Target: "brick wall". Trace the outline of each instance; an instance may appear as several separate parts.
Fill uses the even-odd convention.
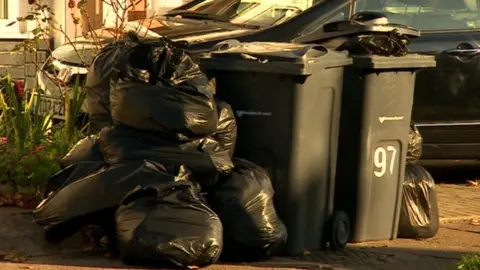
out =
[[[40,42],[36,53],[27,53],[23,51],[19,51],[12,54],[11,50],[22,40],[10,40],[0,39],[0,76],[5,76],[8,72],[15,79],[25,80],[26,86],[31,88],[35,82],[35,74],[38,66],[42,65],[45,61],[48,53],[47,46],[44,42]]]

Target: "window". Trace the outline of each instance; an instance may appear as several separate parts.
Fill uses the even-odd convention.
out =
[[[287,20],[302,12],[299,8],[281,7],[273,7],[244,22],[250,25],[265,26],[269,26],[277,24]]]
[[[359,0],[356,4],[355,12],[366,11],[379,11],[385,13],[390,22],[409,25],[420,30],[428,31],[429,30],[448,30],[463,29],[480,28],[480,11],[477,0]]]
[[[4,0],[0,0],[0,38],[22,38],[26,36],[20,31],[25,28],[28,24],[22,23],[24,24],[17,23],[11,26],[6,26],[11,22],[16,20],[17,17],[21,16],[19,11],[21,6],[24,5],[28,7],[27,1],[18,1]]]
[[[233,23],[254,25],[261,26],[270,26],[281,23],[296,16],[320,0],[306,1],[308,0],[275,1],[271,0],[267,1],[261,0],[205,0],[198,3],[186,6],[185,9],[192,12],[203,13],[223,18]],[[182,7],[175,10],[179,11]]]
[[[305,28],[301,34],[302,35],[307,35],[314,32],[319,30],[324,25],[331,22],[348,19],[350,15],[349,14],[351,5],[350,4],[346,4],[339,7],[335,9],[330,16],[328,16],[326,20],[318,20],[309,25]]]
[[[8,12],[7,5],[7,0],[0,0],[0,19],[8,19],[8,14],[7,10]]]

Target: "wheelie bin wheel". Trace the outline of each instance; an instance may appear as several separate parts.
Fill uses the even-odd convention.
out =
[[[347,244],[349,240],[350,236],[350,221],[348,216],[345,212],[341,211],[334,211],[331,221],[331,226],[330,230],[331,234],[329,237],[329,245],[330,249],[335,250],[340,250],[344,248]]]

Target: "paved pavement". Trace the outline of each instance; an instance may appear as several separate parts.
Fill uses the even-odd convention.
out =
[[[439,184],[437,187],[437,192],[439,207],[440,217],[443,222],[447,222],[453,220],[469,219],[475,216],[480,216],[480,186],[474,187],[465,185]]]
[[[262,262],[246,265],[215,265],[208,268],[212,270],[235,269],[336,269],[368,270],[373,269],[411,270],[420,269],[443,270],[457,262],[463,253],[480,252],[480,226],[467,223],[452,223],[451,220],[459,220],[459,217],[469,217],[476,214],[480,214],[479,194],[480,188],[451,185],[438,185],[438,193],[441,217],[444,221],[436,237],[421,241],[409,239],[403,239],[351,245],[345,250],[336,252],[328,251],[307,252],[302,256],[295,258],[276,258],[270,261]],[[13,264],[9,262],[0,262],[0,269],[10,270],[17,269],[59,270],[82,269],[133,269],[123,265],[118,261],[102,257],[86,255],[79,243],[79,237],[74,237],[59,245],[54,245],[45,243],[42,230],[33,224],[29,212],[15,208],[0,208],[0,251],[6,251],[17,250],[27,258],[26,264]]]

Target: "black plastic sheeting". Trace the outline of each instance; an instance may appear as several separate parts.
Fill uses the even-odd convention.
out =
[[[105,164],[103,162],[95,162],[83,161],[71,165],[65,168],[53,176],[48,180],[44,195],[45,199],[52,194],[51,193],[56,191],[63,187],[80,179],[96,172],[103,168]]]
[[[435,185],[434,180],[427,170],[421,166],[416,164],[407,164],[405,174],[405,179],[403,185],[403,198],[398,231],[398,237],[403,238],[408,238],[421,239],[434,237],[438,231],[439,227],[439,212]]]
[[[112,117],[114,121],[121,123],[139,130],[155,131],[167,138],[187,141],[191,138],[208,135],[214,132],[217,126],[217,112],[213,98],[208,95],[189,88],[175,88],[151,85],[143,83],[133,82],[121,82],[116,85],[111,94],[111,101]]]
[[[395,31],[387,33],[377,33],[358,35],[349,38],[342,44],[336,48],[337,51],[341,51],[345,50],[354,55],[368,55],[391,56],[404,56],[408,54],[408,46],[410,43],[410,39],[405,35],[400,34]]]
[[[72,165],[74,165],[80,162],[86,162],[84,161],[93,162],[99,162],[103,163],[104,159],[99,146],[98,139],[96,135],[90,135],[83,139],[78,142],[59,162],[61,168],[63,169]]]
[[[218,118],[217,111],[213,95],[213,91],[206,76],[200,70],[199,66],[195,64],[186,50],[179,47],[175,47],[173,42],[166,39],[153,43],[145,43],[134,47],[116,64],[111,86],[110,101],[112,117],[113,121],[141,130],[158,132],[159,136],[182,141],[188,141],[197,137],[209,135],[216,131]]]
[[[103,128],[112,124],[112,121],[110,107],[110,83],[112,74],[112,70],[114,66],[125,54],[130,48],[136,44],[133,40],[127,39],[127,40],[109,45],[102,49],[93,60],[86,78],[86,82],[84,88],[86,92],[86,96],[85,101],[87,105],[87,111],[89,118],[88,134],[94,134],[98,132]]]
[[[117,165],[108,167],[89,175],[71,182],[59,189],[48,197],[35,209],[33,214],[35,223],[43,227],[49,236],[54,237],[47,240],[56,241],[61,241],[72,235],[93,220],[98,220],[97,216],[104,218],[104,212],[110,212],[115,211],[119,204],[126,194],[139,185],[152,183],[174,181],[174,176],[168,173],[166,169],[161,165],[146,161],[139,161],[121,165]]]
[[[153,133],[139,133],[137,130],[122,126],[116,126],[114,127],[106,128],[100,132],[99,137],[100,147],[105,159],[105,162],[109,164],[117,164],[145,159],[154,161],[166,165],[185,165],[194,172],[207,174],[212,173],[218,173],[227,174],[232,170],[233,164],[226,150],[222,150],[216,141],[212,139],[202,139],[197,143],[192,142],[185,144],[177,144],[173,142],[157,136]],[[209,143],[213,149],[208,149]]]
[[[407,162],[412,163],[414,163],[420,159],[422,155],[422,151],[423,139],[418,129],[413,121],[411,121],[410,126],[410,128],[408,138],[407,158]]]
[[[216,103],[219,117],[217,129],[212,136],[220,145],[222,149],[227,150],[231,158],[234,153],[236,143],[237,133],[237,125],[234,113],[230,105],[222,101],[217,100]]]
[[[222,253],[227,260],[252,260],[268,258],[280,252],[286,241],[287,233],[284,225],[275,212],[272,199],[274,194],[268,175],[259,166],[244,160],[232,161],[237,137],[237,124],[231,106],[215,98],[209,82],[185,50],[185,44],[163,39],[141,42],[133,36],[108,48],[94,62],[94,68],[88,73],[104,71],[105,75],[91,76],[89,101],[90,111],[95,117],[90,117],[93,134],[78,142],[60,162],[63,169],[48,181],[45,198],[34,211],[34,222],[46,230],[46,239],[51,242],[60,242],[84,228],[94,244],[113,251],[119,251],[125,263],[140,265],[189,267],[209,265],[216,262]],[[209,196],[215,209],[211,210],[210,206],[202,196]],[[223,236],[227,239],[228,246],[223,253]]]
[[[248,161],[241,159],[234,159],[235,168],[232,174],[220,180],[208,198],[213,209],[219,216],[224,226],[224,247],[222,258],[234,261],[252,261],[265,259],[275,254],[283,248],[287,239],[287,229],[276,213],[273,203],[274,190],[267,172],[262,168]]]
[[[153,184],[140,186],[128,194],[117,211],[116,216],[117,241],[123,263],[150,266],[173,266],[177,267],[206,266],[215,263],[220,256],[223,244],[222,240],[223,236],[222,224],[217,216],[206,204],[200,194],[200,190],[193,185],[191,181],[177,178],[175,182]]]
[[[89,134],[94,134],[116,121],[142,129],[164,132],[166,136],[173,136],[183,140],[189,137],[209,134],[216,130],[216,111],[213,96],[213,90],[208,80],[186,50],[188,44],[184,42],[174,42],[166,38],[146,41],[142,41],[134,34],[130,33],[126,39],[106,47],[97,55],[90,67],[85,87],[87,95],[86,99],[89,117]]]

